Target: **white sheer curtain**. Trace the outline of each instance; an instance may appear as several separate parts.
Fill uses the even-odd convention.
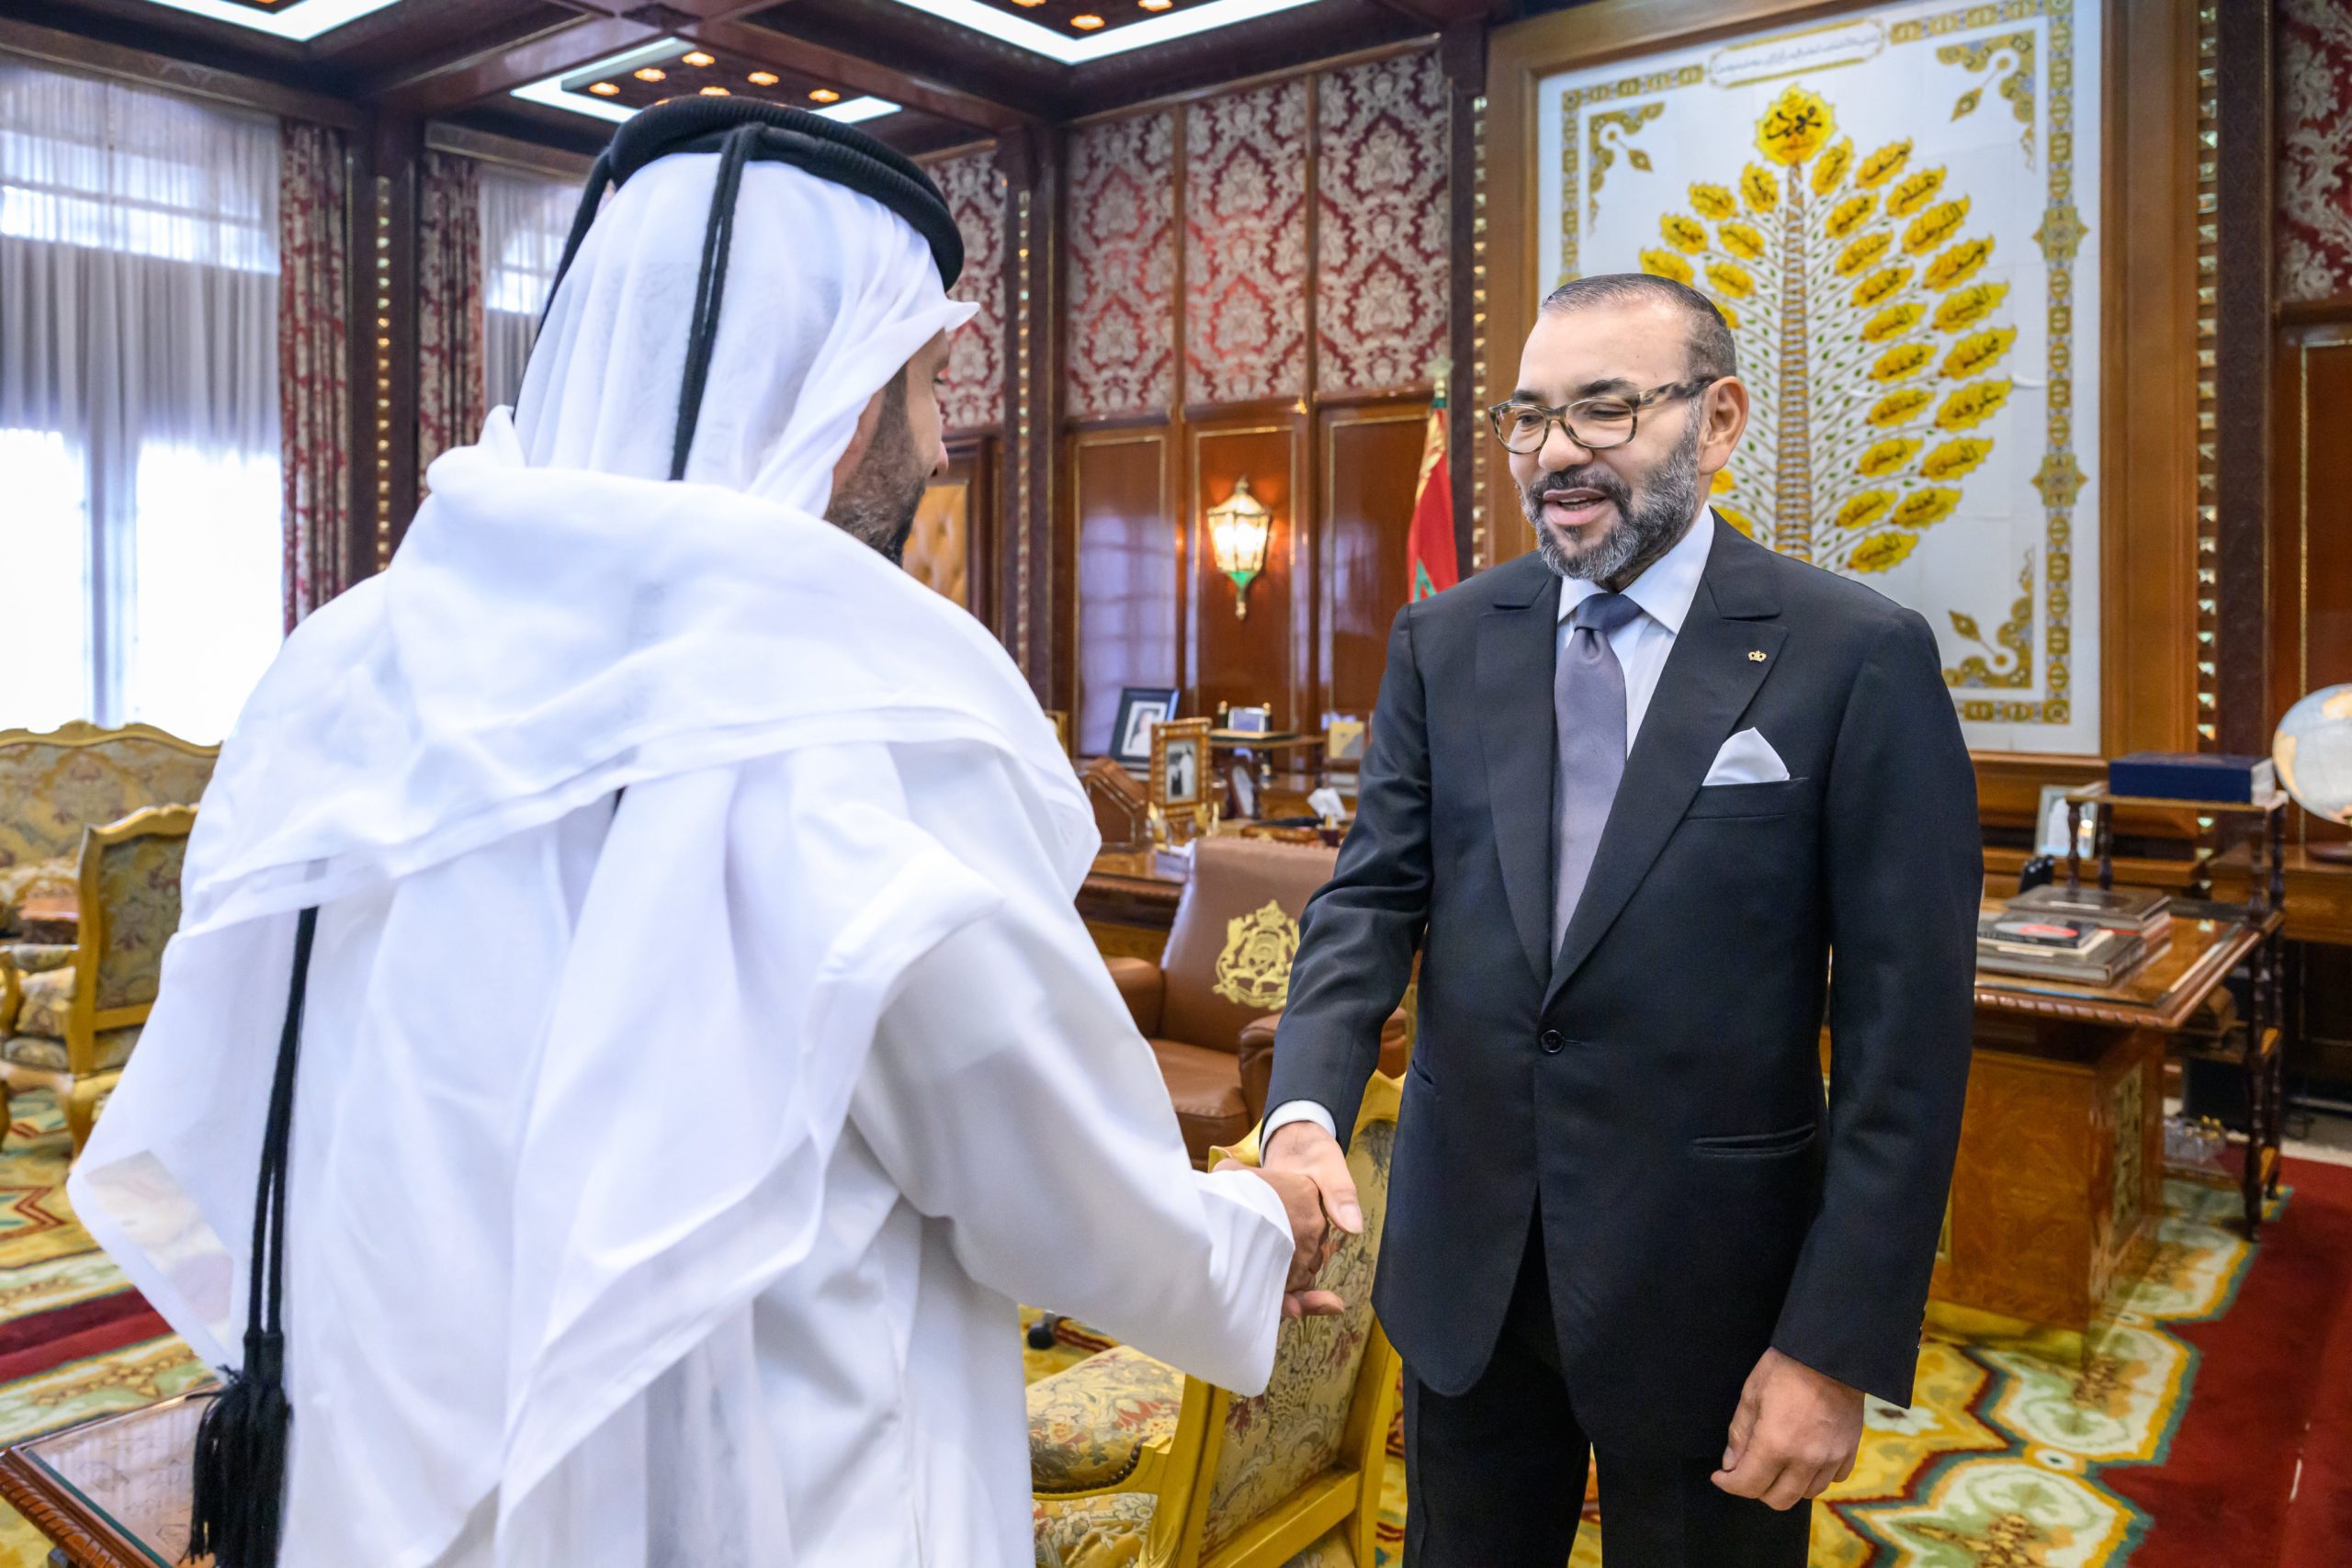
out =
[[[0,726],[50,726],[68,718],[151,722],[195,739],[220,739],[281,637],[277,272],[278,130],[276,120],[203,106],[133,86],[0,62],[0,570],[8,575],[8,655],[0,682]]]
[[[581,185],[483,164],[480,173],[482,247],[485,407],[512,406],[519,391],[529,348],[580,196]]]

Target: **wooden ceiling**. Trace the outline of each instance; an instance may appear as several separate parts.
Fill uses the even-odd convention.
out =
[[[1069,64],[897,0],[690,0],[642,6],[624,0],[399,0],[301,42],[146,0],[9,0],[16,21],[347,103],[361,112],[438,121],[582,152],[608,140],[612,120],[563,105],[587,98],[626,109],[675,91],[714,88],[817,107],[872,96],[899,107],[862,125],[903,150],[917,153],[1102,112],[1468,25],[1554,8],[1575,0],[1305,0],[1283,11]],[[1207,0],[970,0],[1072,41],[1103,38],[1211,3]],[[323,0],[230,0],[235,6],[288,18]],[[624,69],[598,69],[626,56]]]

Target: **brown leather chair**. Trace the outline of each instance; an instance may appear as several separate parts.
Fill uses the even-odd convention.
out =
[[[1333,872],[1335,850],[1216,835],[1196,844],[1192,875],[1179,904],[1162,960],[1114,958],[1106,961],[1139,1030],[1150,1043],[1170,1090],[1189,1151],[1198,1165],[1215,1145],[1236,1144],[1250,1134],[1265,1111],[1276,1021],[1286,998],[1301,911]],[[1381,1071],[1401,1074],[1409,1047],[1407,1010],[1400,1008],[1383,1029]]]

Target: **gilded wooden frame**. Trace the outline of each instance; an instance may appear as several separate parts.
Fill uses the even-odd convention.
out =
[[[1157,1499],[1140,1559],[1140,1568],[1278,1568],[1343,1522],[1356,1563],[1374,1562],[1388,1435],[1398,1405],[1400,1359],[1374,1318],[1357,1374],[1338,1462],[1234,1537],[1213,1555],[1204,1554],[1209,1487],[1221,1454],[1233,1395],[1187,1375],[1174,1429],[1143,1445],[1132,1468],[1120,1480],[1093,1489],[1052,1494],[1054,1501],[1125,1493],[1150,1494]],[[1401,1103],[1402,1080],[1375,1072],[1369,1080],[1356,1122],[1358,1135],[1371,1124],[1396,1120]],[[1212,1164],[1226,1156],[1248,1167],[1259,1162],[1256,1133],[1237,1147],[1211,1151]]]
[[[96,1007],[99,963],[108,948],[110,911],[102,895],[102,868],[105,849],[143,837],[188,837],[196,821],[197,808],[187,804],[144,807],[111,824],[85,828],[79,855],[78,878],[79,924],[70,966],[74,977],[64,1036],[68,1065],[62,1071],[0,1061],[0,1126],[5,1126],[6,1097],[14,1089],[48,1086],[60,1095],[74,1148],[77,1154],[89,1134],[98,1100],[119,1079],[121,1068],[99,1070],[95,1060],[99,1033],[145,1023],[152,1011],[152,1002],[102,1010]],[[21,997],[21,980],[13,963],[0,958],[7,1006],[4,1016],[12,1029]]]
[[[1220,808],[1214,785],[1214,761],[1211,742],[1212,722],[1207,718],[1162,719],[1152,727],[1148,784],[1149,812],[1166,837],[1174,841],[1205,833],[1214,827]],[[1170,799],[1167,773],[1169,748],[1172,739],[1189,742],[1195,748],[1196,798],[1180,803]],[[1184,830],[1180,834],[1176,829],[1181,823]]]

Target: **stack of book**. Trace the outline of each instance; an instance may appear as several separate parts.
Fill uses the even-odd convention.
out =
[[[1999,912],[1979,918],[1977,966],[1987,971],[2101,987],[2110,985],[2168,945],[2171,921],[2169,897],[2160,891],[2131,887],[2071,889],[2056,885],[2035,888],[2008,901]]]

